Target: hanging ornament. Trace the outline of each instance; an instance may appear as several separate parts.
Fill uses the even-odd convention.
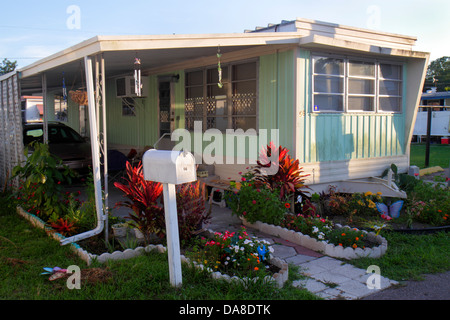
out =
[[[63,71],[63,85],[62,89],[63,93],[63,98],[64,102],[68,103],[67,102],[67,91],[66,87],[64,74],[65,74]]]
[[[220,59],[222,55],[220,51],[220,46],[218,46],[217,56],[218,60],[218,87],[221,88],[223,87],[222,80],[222,71]]]
[[[134,72],[135,88],[135,92],[136,96],[140,97],[142,92],[141,73],[141,64],[140,59],[136,57],[135,59],[134,66]]]

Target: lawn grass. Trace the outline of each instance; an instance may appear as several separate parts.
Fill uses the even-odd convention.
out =
[[[450,160],[450,145],[440,144],[431,144],[430,147],[429,167],[438,166],[442,168],[448,168]],[[422,169],[425,168],[425,162],[426,144],[411,144],[410,155],[410,164],[415,165]]]
[[[298,276],[290,271],[290,280],[282,289],[273,284],[249,283],[247,287],[237,283],[229,283],[223,280],[216,280],[202,272],[187,265],[183,265],[183,284],[181,288],[174,288],[170,285],[167,254],[151,252],[132,259],[116,261],[109,261],[105,264],[95,263],[89,266],[81,260],[66,246],[62,246],[43,231],[32,226],[25,220],[15,213],[15,209],[5,203],[5,199],[1,198],[0,206],[0,300],[138,300],[317,300],[315,296],[306,290],[293,287],[292,282]],[[83,269],[100,268],[108,273],[102,280],[93,282],[81,280],[81,289],[68,289],[64,279],[49,281],[47,276],[41,274],[44,267],[53,267],[58,266],[66,269],[69,265],[76,265]]]
[[[431,234],[416,235],[390,231],[382,234],[386,239],[388,243],[388,249],[385,255],[378,259],[368,258],[364,258],[348,261],[352,264],[359,268],[366,269],[371,265],[376,265],[380,267],[381,275],[390,279],[398,281],[411,280],[423,280],[422,275],[427,274],[445,272],[450,270],[450,233],[442,232]]]

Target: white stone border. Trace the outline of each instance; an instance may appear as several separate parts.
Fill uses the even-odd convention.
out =
[[[89,265],[95,260],[101,263],[104,263],[109,260],[117,260],[128,259],[139,256],[144,252],[157,251],[161,253],[165,253],[167,249],[162,244],[154,245],[151,244],[145,247],[140,246],[133,249],[127,249],[123,251],[115,251],[112,253],[104,253],[100,255],[92,254],[83,249],[77,243],[71,243],[70,246],[77,255]],[[54,231],[52,228],[48,227],[44,221],[38,217],[26,211],[22,207],[17,207],[17,213],[33,224],[32,225],[41,229],[45,230],[48,235],[59,241],[65,238],[64,236]],[[269,262],[279,268],[281,268],[279,272],[265,278],[268,281],[275,281],[277,285],[281,288],[288,279],[288,264],[281,259],[272,257]],[[228,275],[218,272],[214,272],[210,275],[215,279],[223,279],[230,282],[233,281],[240,281],[244,284],[253,279],[245,278],[239,278],[235,276],[231,277]],[[183,255],[181,255],[181,261],[191,265],[190,260]],[[203,270],[204,266],[195,262],[191,263],[197,268]]]
[[[303,234],[299,232],[278,226],[257,221],[255,223],[251,223],[242,218],[243,225],[253,228],[269,235],[276,236],[288,241],[305,247],[315,251],[320,252],[328,256],[350,260],[364,257],[379,258],[384,255],[387,249],[387,240],[379,235],[375,235],[375,233],[362,230],[360,231],[367,235],[368,240],[380,244],[372,248],[357,248],[345,247],[324,242]],[[344,228],[355,229],[348,226],[343,226],[339,224],[334,224],[337,229]]]

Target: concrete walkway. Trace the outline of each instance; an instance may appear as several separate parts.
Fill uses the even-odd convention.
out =
[[[397,282],[380,276],[379,289],[369,289],[367,284],[368,278],[374,275],[340,260],[325,256],[302,246],[291,243],[283,239],[252,230],[247,228],[248,233],[259,238],[269,241],[274,249],[274,256],[283,259],[288,263],[299,267],[299,271],[306,279],[294,281],[293,285],[297,287],[304,288],[318,296],[327,299],[339,299],[352,300],[361,299],[370,295],[397,284]],[[212,210],[212,218],[210,224],[206,227],[213,231],[223,232],[227,230],[230,231],[237,231],[241,226],[241,221],[236,216],[232,216],[230,210],[213,205]],[[370,280],[369,284],[375,283]]]

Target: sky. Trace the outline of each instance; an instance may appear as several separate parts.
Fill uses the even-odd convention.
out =
[[[239,33],[260,26],[266,26],[270,23],[279,23],[283,20],[293,20],[303,18],[418,37],[414,50],[430,52],[430,61],[445,56],[450,56],[450,0],[269,0],[226,0],[220,1],[188,0],[168,0],[164,1],[146,0],[123,1],[109,0],[63,0],[55,1],[39,0],[3,1],[0,25],[0,62],[5,58],[17,61],[20,68],[97,35],[134,35],[145,34],[152,35],[226,33]]]

